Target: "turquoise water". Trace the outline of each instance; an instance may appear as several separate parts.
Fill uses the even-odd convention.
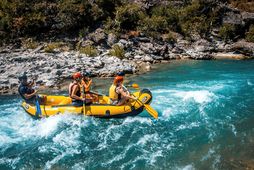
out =
[[[40,120],[34,120],[24,112],[20,106],[21,99],[14,96],[0,97],[0,169],[232,169],[232,165],[236,168],[239,161],[253,161],[254,154],[253,150],[254,142],[254,61],[181,61],[163,65],[157,65],[156,69],[144,75],[128,77],[133,82],[137,82],[143,88],[149,88],[154,96],[152,105],[159,113],[159,120],[154,120],[145,112],[134,118],[129,117],[124,119],[100,119],[68,115],[60,115]],[[106,89],[98,89],[104,91]]]

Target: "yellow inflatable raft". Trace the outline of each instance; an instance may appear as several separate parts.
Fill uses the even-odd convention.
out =
[[[130,100],[127,104],[122,106],[118,106],[110,104],[110,100],[108,96],[99,95],[99,103],[90,104],[85,106],[84,110],[82,105],[82,107],[76,107],[71,104],[71,98],[64,96],[47,96],[47,99],[44,105],[40,105],[40,112],[38,112],[35,105],[24,102],[23,101],[22,106],[26,112],[32,116],[37,118],[48,117],[54,115],[67,113],[78,114],[83,114],[87,116],[92,116],[104,118],[120,118],[128,116],[135,116],[142,112],[144,108],[144,104],[150,104],[152,99],[152,93],[147,89],[143,89],[143,90],[133,93],[134,96],[138,97],[139,101],[137,100]]]

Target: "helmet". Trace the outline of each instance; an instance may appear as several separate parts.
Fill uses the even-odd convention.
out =
[[[19,81],[26,80],[27,80],[27,76],[26,73],[23,73],[18,76]]]
[[[77,72],[72,75],[73,79],[80,79],[82,76],[80,72]]]
[[[123,82],[123,76],[116,76],[114,80],[114,83],[115,85],[120,82]]]
[[[90,77],[91,75],[91,73],[86,71],[84,71],[82,75],[85,77]]]
[[[125,72],[121,71],[122,72],[118,72],[117,75],[118,76],[125,76]]]

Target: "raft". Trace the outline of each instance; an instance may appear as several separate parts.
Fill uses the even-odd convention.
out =
[[[46,95],[46,102],[42,105],[40,105],[40,112],[38,112],[35,105],[24,102],[22,102],[22,106],[27,113],[32,116],[36,118],[40,118],[52,116],[56,115],[61,114],[69,113],[79,115],[92,116],[102,118],[121,118],[129,116],[135,116],[141,113],[144,109],[144,104],[150,104],[152,100],[152,94],[149,89],[145,89],[138,91],[132,94],[140,100],[129,100],[125,105],[119,106],[114,105],[110,103],[110,97],[103,95],[98,95],[99,101],[100,102],[96,103],[86,104],[84,111],[83,106],[79,107],[73,106],[71,103],[71,98],[66,96],[56,96]]]

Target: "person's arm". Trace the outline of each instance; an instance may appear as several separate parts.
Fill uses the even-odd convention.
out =
[[[32,83],[31,81],[28,86],[30,87],[34,86],[35,82],[33,79]]]
[[[83,98],[80,97],[76,95],[76,93],[78,90],[79,86],[78,85],[74,85],[73,90],[71,94],[71,97],[77,100],[79,100],[83,101]]]
[[[88,83],[87,88],[90,89],[92,83],[92,79],[89,79]]]
[[[26,94],[25,92],[24,97],[27,99],[29,99],[36,95],[37,91],[38,90],[34,90],[34,92],[30,94]]]
[[[118,91],[122,96],[128,99],[131,99],[136,100],[136,98],[127,93],[122,89],[124,88],[119,88]]]

